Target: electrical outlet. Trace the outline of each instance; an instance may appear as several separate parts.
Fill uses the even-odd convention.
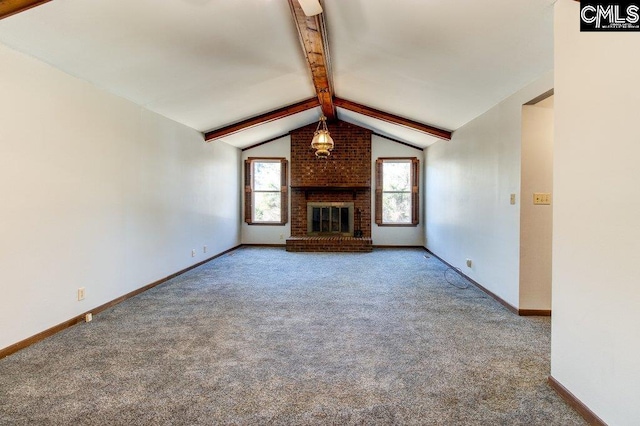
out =
[[[205,244],[203,247],[203,253],[207,253],[207,247]]]
[[[91,322],[92,320],[92,313],[86,313],[85,316],[85,322]]]
[[[466,266],[470,268],[471,266],[472,268],[472,260],[468,258],[466,260]]]
[[[85,299],[85,287],[80,287],[82,288],[78,288],[77,293],[77,300],[80,301]]]
[[[284,239],[284,235],[282,234],[280,234],[280,240],[283,240]]]
[[[516,203],[516,194],[510,194],[510,203],[511,205],[515,205]]]
[[[191,256],[194,257],[196,256],[196,249],[192,249]]]

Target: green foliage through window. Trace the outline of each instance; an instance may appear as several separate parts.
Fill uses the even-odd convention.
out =
[[[281,161],[264,160],[266,161],[253,161],[253,222],[281,222],[281,195],[280,191],[281,173]]]
[[[384,223],[400,223],[407,224],[411,223],[411,165],[410,161],[405,161],[401,162],[383,162],[383,197],[382,202],[383,206],[382,211]]]
[[[283,158],[254,158],[250,157],[245,160],[244,177],[244,221],[251,225],[285,225],[288,221],[288,189],[287,160]]]
[[[376,224],[381,225],[417,225],[419,212],[418,197],[419,165],[418,158],[379,158],[376,162]]]

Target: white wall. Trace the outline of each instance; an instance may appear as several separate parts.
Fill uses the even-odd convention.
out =
[[[239,244],[240,151],[223,143],[206,144],[199,133],[98,89],[51,67],[0,45],[0,192],[2,197],[0,220],[0,348],[4,348],[120,296]],[[79,302],[76,298],[78,287],[86,287],[86,300]],[[191,249],[197,249],[197,256],[191,257]],[[208,245],[208,253],[203,253],[203,245]]]
[[[426,247],[451,264],[461,268],[464,273],[515,307],[519,306],[519,253],[521,118],[522,105],[553,87],[553,73],[550,72],[454,132],[450,142],[440,141],[429,147],[426,152]],[[517,205],[510,205],[510,193],[517,194]],[[469,269],[465,264],[465,258],[470,258],[474,264]]]
[[[420,216],[421,220],[418,227],[379,227],[373,223],[372,234],[373,243],[377,245],[424,246],[424,230],[423,209],[421,204]],[[291,234],[289,222],[284,226],[271,226],[249,225],[242,222],[242,244],[273,244],[284,245],[286,240]],[[420,161],[420,167],[421,177],[424,166],[421,150],[399,144],[373,134],[372,139],[372,185],[375,180],[375,160],[379,157],[418,157]],[[242,162],[250,157],[286,157],[290,162],[290,135],[242,152]],[[421,181],[420,196],[422,200],[424,186]],[[289,211],[291,211],[291,200],[289,196]],[[372,210],[374,207],[374,201],[372,198]]]
[[[537,106],[549,103],[554,97],[550,97],[544,101],[535,105],[524,105],[522,113],[521,181],[520,228],[520,284],[519,309],[551,310],[552,241],[552,205],[533,205],[533,193],[552,193],[553,185],[553,106],[547,107]]]
[[[288,202],[289,206],[289,220],[286,225],[282,226],[266,225],[250,225],[244,222],[244,210],[239,217],[242,222],[242,244],[268,244],[285,245],[285,240],[291,236],[291,227],[290,223],[291,215],[291,192],[289,192],[289,198]],[[286,136],[265,144],[246,150],[242,152],[242,166],[244,169],[244,161],[250,157],[285,157],[289,162],[288,184],[290,185],[290,176],[291,166],[290,162],[291,140],[290,136]],[[244,196],[242,197],[242,209],[244,209]]]
[[[390,227],[386,226],[380,227],[372,219],[372,240],[374,245],[420,246],[424,246],[424,210],[422,201],[425,196],[423,178],[424,163],[423,152],[420,150],[394,142],[376,135],[372,135],[372,175],[371,179],[372,187],[372,201],[371,206],[372,218],[374,217],[375,207],[375,163],[377,158],[382,157],[417,157],[420,161],[420,179],[419,196],[421,201],[419,219],[420,217],[419,225],[415,227]]]
[[[638,130],[640,119],[640,88],[637,83],[640,72],[640,40],[637,33],[579,33],[579,2],[560,0],[555,4],[555,63],[556,70],[554,172],[553,299],[551,375],[610,425],[640,425],[640,261],[640,193],[638,160],[640,156],[640,138]]]

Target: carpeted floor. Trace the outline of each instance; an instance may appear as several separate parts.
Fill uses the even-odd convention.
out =
[[[0,424],[146,425],[155,424],[317,424],[532,425],[584,425],[584,421],[551,390],[546,381],[549,371],[550,319],[515,316],[473,286],[461,291],[442,279],[447,266],[417,249],[395,250],[387,249],[365,254],[331,254],[287,253],[283,249],[241,248],[95,316],[93,322],[75,326],[0,361]]]

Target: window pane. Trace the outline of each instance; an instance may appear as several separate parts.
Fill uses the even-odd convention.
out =
[[[382,209],[383,215],[382,219],[383,223],[411,223],[411,193],[383,193],[383,207]]]
[[[331,232],[340,232],[340,224],[339,226],[340,218],[340,209],[337,207],[332,207],[331,210]]]
[[[383,191],[410,191],[411,189],[410,185],[411,167],[411,162],[389,162],[385,161],[383,164]]]
[[[281,222],[281,194],[278,192],[256,192],[254,195],[254,216],[253,220],[256,222]]]
[[[255,161],[254,164],[253,185],[253,189],[259,191],[263,190],[270,191],[280,191],[281,175],[281,162],[267,162]]]
[[[340,209],[341,213],[341,219],[340,224],[341,222],[341,228],[340,232],[344,233],[348,233],[350,231],[349,216],[349,209],[345,207],[344,207]]]
[[[313,207],[312,212],[312,232],[320,232],[321,228],[320,221],[320,210],[322,210],[318,207]]]
[[[330,232],[329,221],[330,217],[329,212],[330,209],[328,207],[325,207],[321,208],[321,218],[322,222],[321,227],[321,232]]]

